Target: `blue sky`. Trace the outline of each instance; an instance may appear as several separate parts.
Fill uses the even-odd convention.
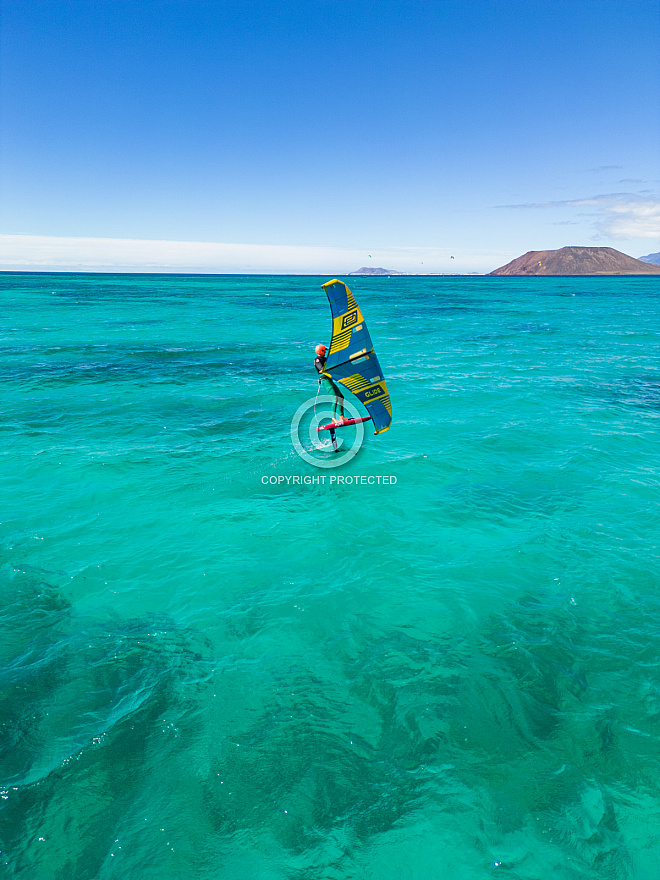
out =
[[[279,2],[155,0],[2,0],[2,71],[0,99],[1,266],[158,268],[221,271],[312,271],[341,273],[369,264],[409,271],[488,271],[526,251],[574,244],[612,246],[636,256],[660,249],[660,8],[655,0],[450,0],[283,0]]]

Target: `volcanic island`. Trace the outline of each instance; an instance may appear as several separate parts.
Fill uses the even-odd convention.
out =
[[[530,251],[488,274],[492,275],[660,275],[660,266],[641,261],[609,247],[590,247],[569,246],[556,250]]]

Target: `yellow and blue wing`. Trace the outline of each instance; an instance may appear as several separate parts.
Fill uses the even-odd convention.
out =
[[[323,285],[329,300],[332,314],[332,336],[326,366],[328,370],[335,366],[372,350],[373,346],[361,311],[352,293],[344,283],[336,279]]]
[[[326,362],[325,371],[332,379],[348,388],[364,405],[372,418],[377,434],[389,429],[392,419],[392,410],[389,392],[362,313],[352,293],[344,283],[335,279],[323,285],[330,303],[333,323],[331,343]]]

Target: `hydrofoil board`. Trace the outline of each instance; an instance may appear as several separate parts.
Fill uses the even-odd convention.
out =
[[[349,419],[337,424],[332,423],[330,424],[317,427],[317,432],[328,430],[335,430],[347,426],[365,422],[371,420],[371,416],[354,419]]]

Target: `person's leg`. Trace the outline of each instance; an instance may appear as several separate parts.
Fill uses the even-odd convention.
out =
[[[343,404],[345,399],[339,390],[335,385],[336,391],[336,397],[335,412],[339,417],[343,421],[345,417],[344,412],[344,408]]]
[[[338,424],[342,423],[345,419],[344,412],[344,398],[336,384],[333,383],[333,393],[335,397],[335,401],[333,407],[334,421]]]
[[[332,407],[333,419],[337,424],[344,420],[344,398],[338,386],[331,380],[324,376],[321,376],[321,388],[324,393],[335,397]]]
[[[320,376],[320,393],[330,395],[334,394],[334,386],[332,382],[325,376]]]

